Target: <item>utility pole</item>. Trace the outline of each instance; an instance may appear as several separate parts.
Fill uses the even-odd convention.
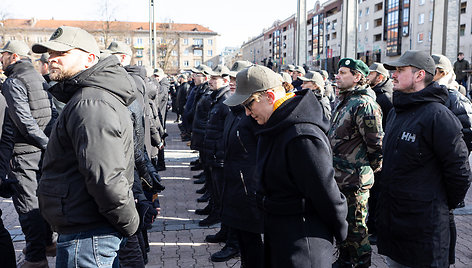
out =
[[[150,64],[153,69],[157,68],[157,62],[156,43],[156,39],[157,33],[155,18],[155,11],[156,9],[155,0],[149,0],[149,45],[150,49],[149,58]]]
[[[296,57],[296,65],[302,65],[306,63],[307,59],[307,19],[306,0],[297,0],[297,14],[296,18],[297,22],[297,35],[296,52],[297,50]]]
[[[358,15],[357,6],[357,0],[344,0],[342,8],[342,21],[341,44],[341,58],[349,57],[354,59],[357,58],[357,13]]]
[[[460,6],[461,0],[449,0],[447,1],[434,1],[433,14],[433,20],[431,38],[431,54],[440,54],[444,55],[452,61],[453,63],[456,58],[459,49],[459,32]]]

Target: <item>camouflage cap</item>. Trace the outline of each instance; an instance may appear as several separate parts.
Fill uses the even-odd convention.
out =
[[[384,67],[389,70],[396,70],[396,67],[404,67],[409,66],[417,68],[425,71],[435,76],[436,66],[432,57],[428,53],[424,51],[411,50],[405,52],[398,60],[390,62],[384,64]]]
[[[0,48],[0,53],[7,52],[21,56],[28,56],[30,50],[28,46],[25,42],[17,40],[11,40],[7,42],[7,43],[1,50]]]
[[[57,28],[48,41],[43,43],[33,45],[32,49],[34,53],[43,53],[48,52],[48,50],[64,52],[73,49],[80,49],[87,52],[96,55],[98,58],[100,55],[100,51],[97,43],[95,39],[91,34],[84,30],[80,28],[67,26],[62,26]]]
[[[112,41],[114,42],[111,42],[107,49],[108,50],[112,53],[110,54],[125,54],[131,56],[133,54],[131,49],[130,46],[122,42],[116,41]]]
[[[193,68],[190,70],[194,73],[199,74],[209,75],[212,70],[209,66],[201,64],[198,66],[199,67]]]
[[[451,62],[446,56],[438,54],[434,54],[430,57],[432,57],[436,65],[436,68],[439,68],[449,72],[453,71],[453,67]]]
[[[345,67],[349,68],[350,69],[355,70],[366,76],[370,73],[369,68],[362,60],[357,60],[350,58],[344,58],[340,60],[338,64],[338,68]]]
[[[278,86],[282,86],[282,82],[279,75],[274,72],[270,69],[264,66],[254,65],[239,72],[236,77],[236,89],[234,94],[224,101],[225,105],[232,106],[240,105],[250,97],[253,93],[263,91],[274,88]]]
[[[385,68],[382,63],[380,63],[374,62],[369,68],[370,71],[374,71],[378,73],[383,75],[385,77],[389,77],[389,71],[386,69]]]
[[[233,65],[230,71],[229,75],[234,78],[235,78],[238,72],[253,65],[254,64],[248,61],[236,61]]]
[[[209,75],[212,76],[219,76],[223,77],[224,76],[228,76],[230,72],[230,71],[226,66],[219,64],[221,65],[218,65],[211,71]]]
[[[302,77],[297,78],[305,82],[306,81],[312,82],[316,84],[319,87],[323,87],[324,85],[324,80],[322,76],[319,72],[314,71],[310,71],[303,77]]]

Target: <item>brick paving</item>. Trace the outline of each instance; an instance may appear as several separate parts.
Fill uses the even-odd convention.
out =
[[[240,267],[240,259],[236,258],[224,263],[213,263],[209,260],[211,254],[221,249],[224,244],[213,244],[204,242],[205,235],[212,234],[218,231],[219,226],[215,225],[208,228],[198,227],[198,221],[204,218],[194,213],[195,209],[204,207],[207,203],[197,203],[196,199],[200,196],[194,192],[202,186],[193,184],[192,175],[199,173],[190,171],[189,162],[197,158],[197,153],[190,150],[186,143],[180,141],[177,125],[173,121],[176,115],[170,112],[167,124],[170,135],[167,140],[166,159],[167,170],[161,173],[166,189],[160,197],[161,207],[161,214],[149,232],[150,250],[148,267],[152,268],[165,267],[173,268],[202,267]],[[472,267],[472,195],[470,190],[467,195],[465,208],[456,210],[456,219],[458,236],[456,254],[456,265],[450,267]],[[21,251],[25,245],[24,238],[11,199],[0,198],[0,207],[3,212],[2,218],[13,239],[18,263],[23,262],[24,256]],[[377,249],[374,245],[373,263],[372,267],[387,268],[384,257],[377,254]],[[48,257],[49,267],[55,267],[55,258]]]

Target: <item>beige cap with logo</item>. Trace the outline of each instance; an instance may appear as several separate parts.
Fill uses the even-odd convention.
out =
[[[47,42],[32,45],[32,49],[34,53],[43,53],[48,52],[48,49],[54,51],[59,51],[63,52],[68,51],[72,49],[80,49],[93,54],[99,57],[100,55],[100,51],[97,43],[95,39],[91,34],[84,30],[80,28],[73,27],[67,26],[61,26],[55,31]]]
[[[8,52],[13,54],[17,54],[21,56],[28,56],[28,54],[30,50],[28,46],[25,42],[17,40],[11,40],[7,42],[7,43],[1,50],[0,48],[0,53]]]

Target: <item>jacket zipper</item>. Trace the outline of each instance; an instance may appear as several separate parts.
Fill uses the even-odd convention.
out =
[[[236,132],[238,139],[240,143],[243,148],[243,149],[247,155],[248,152],[245,147],[240,137],[239,130],[236,131]]]
[[[248,195],[248,193],[247,188],[245,183],[243,174],[241,170],[240,169],[240,174],[241,180],[243,184],[243,185],[246,195]]]

